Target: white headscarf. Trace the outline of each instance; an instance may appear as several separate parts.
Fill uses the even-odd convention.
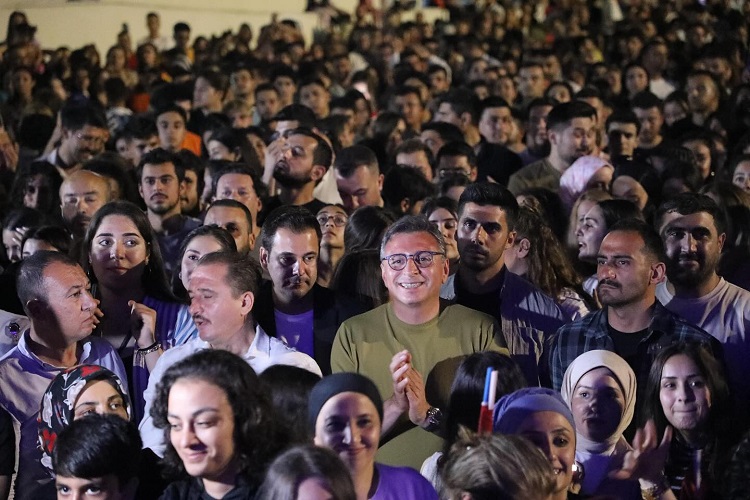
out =
[[[573,395],[576,387],[583,376],[592,370],[603,367],[610,371],[622,389],[625,404],[621,419],[614,433],[604,442],[595,442],[583,436],[577,432],[577,450],[583,451],[593,454],[605,454],[611,452],[632,420],[634,413],[637,387],[635,374],[626,361],[614,352],[603,350],[593,350],[584,353],[577,357],[569,366],[564,375],[561,391],[563,399],[570,408]]]

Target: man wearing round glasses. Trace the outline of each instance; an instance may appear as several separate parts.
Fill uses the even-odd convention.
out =
[[[440,431],[442,413],[439,408],[445,408],[456,369],[463,355],[485,350],[494,350],[508,353],[493,317],[459,305],[446,305],[440,301],[440,287],[448,278],[449,263],[445,256],[445,243],[439,230],[423,216],[405,216],[393,224],[384,235],[380,253],[382,277],[389,293],[389,302],[371,311],[344,321],[338,331],[332,350],[331,365],[333,372],[357,372],[372,378],[383,395],[396,393],[385,404],[383,430],[387,443],[380,448],[379,462],[418,467],[427,456],[440,449],[443,440],[431,433]]]
[[[64,179],[74,172],[80,169],[83,163],[104,151],[105,144],[109,137],[109,131],[104,113],[98,108],[91,105],[78,105],[66,105],[61,111],[62,138],[59,146],[42,159],[54,165]]]

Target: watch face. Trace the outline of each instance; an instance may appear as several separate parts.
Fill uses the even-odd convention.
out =
[[[17,343],[19,338],[21,329],[17,322],[10,322],[5,328],[5,332],[6,336],[10,338],[14,343]]]

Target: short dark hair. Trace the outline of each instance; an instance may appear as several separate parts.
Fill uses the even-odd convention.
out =
[[[430,122],[422,125],[422,131],[434,131],[439,135],[444,142],[462,141],[464,140],[464,136],[459,127],[451,123],[443,122]]]
[[[72,267],[78,267],[78,263],[71,257],[64,253],[52,251],[40,251],[35,253],[31,256],[23,260],[18,271],[17,284],[17,291],[18,297],[27,315],[29,315],[28,302],[32,300],[46,300],[47,296],[44,285],[44,273],[47,267],[56,263]]]
[[[644,109],[657,108],[661,112],[663,112],[663,101],[654,94],[649,91],[642,91],[635,95],[631,100],[631,108],[636,109]]]
[[[402,85],[397,87],[393,95],[394,97],[410,95],[411,94],[416,95],[420,103],[423,107],[424,105],[420,91],[417,87],[408,85]]]
[[[597,205],[602,212],[606,228],[611,228],[618,220],[631,218],[644,220],[644,216],[638,207],[632,201],[621,199],[608,199],[597,202]]]
[[[490,96],[480,101],[478,115],[480,120],[485,110],[489,108],[506,108],[511,109],[511,107],[506,100],[501,97],[497,96]]]
[[[644,220],[632,218],[626,218],[617,221],[610,227],[607,234],[617,231],[622,232],[629,232],[638,234],[644,242],[644,247],[643,252],[649,255],[658,262],[665,262],[666,256],[662,240],[658,233],[647,223]]]
[[[74,421],[58,435],[52,455],[53,470],[57,476],[91,479],[111,475],[116,475],[120,491],[133,479],[139,476],[142,441],[136,425],[116,415],[103,415],[95,414]]]
[[[316,142],[316,146],[313,152],[313,165],[323,166],[327,169],[329,169],[333,161],[333,152],[327,141],[318,133],[307,127],[299,127],[286,132],[286,136],[302,135],[314,139]]]
[[[466,157],[469,164],[472,168],[477,168],[477,156],[473,148],[463,141],[453,141],[445,144],[439,149],[436,161],[438,166],[442,158],[449,156],[456,157],[454,156],[462,157],[460,156]]]
[[[412,154],[420,151],[424,153],[430,166],[434,166],[435,159],[430,148],[426,146],[423,142],[417,138],[404,140],[399,146],[397,146],[394,152],[394,158],[400,154]]]
[[[539,107],[548,106],[553,108],[559,104],[555,99],[548,97],[540,97],[531,100],[524,110],[524,119],[528,120],[530,113],[533,108]]]
[[[212,195],[216,197],[216,191],[218,187],[218,183],[221,177],[228,174],[236,174],[245,175],[251,178],[256,196],[261,197],[262,189],[261,190],[262,181],[255,170],[244,164],[233,162],[213,173],[212,180]]]
[[[252,218],[252,214],[249,210],[247,206],[236,200],[232,199],[217,199],[212,202],[206,211],[206,215],[213,207],[220,207],[233,208],[241,210],[244,214],[246,218],[248,224],[248,228],[249,232],[253,231],[255,220],[254,222]],[[214,190],[217,184],[218,183],[214,182]],[[223,170],[222,173],[226,173]]]
[[[278,95],[278,90],[274,87],[272,83],[265,82],[257,85],[254,90],[254,94],[256,98],[260,92],[272,91]]]
[[[184,181],[185,173],[180,157],[174,153],[162,148],[156,148],[143,155],[139,164],[136,170],[136,178],[139,185],[142,181],[142,176],[145,165],[158,165],[167,163],[171,163],[174,166],[175,174],[179,182]]]
[[[595,108],[586,102],[577,100],[555,105],[549,113],[547,117],[547,129],[550,130],[553,128],[561,126],[569,126],[571,121],[576,118],[591,118],[596,117],[597,113]]]
[[[222,265],[226,267],[225,283],[232,289],[235,298],[246,292],[250,292],[257,296],[259,291],[262,273],[260,266],[257,261],[253,258],[238,252],[224,251],[208,253],[200,258],[196,267],[207,265]]]
[[[304,207],[296,206],[282,206],[272,211],[266,219],[261,230],[260,237],[261,246],[270,253],[272,249],[273,241],[275,235],[279,229],[287,229],[296,234],[301,234],[309,230],[314,231],[317,236],[319,242],[322,236],[321,228],[314,214]]]
[[[606,122],[605,129],[607,132],[612,123],[620,123],[631,124],[635,125],[636,129],[636,136],[640,131],[641,126],[640,121],[635,113],[629,109],[618,109],[613,112],[608,118]]]
[[[724,213],[713,199],[707,195],[695,193],[682,193],[661,204],[658,208],[654,216],[654,227],[659,230],[665,215],[671,212],[675,212],[683,215],[687,215],[704,212],[712,217],[719,236],[727,231],[727,223]]]
[[[464,208],[467,203],[473,203],[482,206],[496,206],[505,211],[506,221],[510,229],[513,229],[518,215],[519,206],[514,195],[502,185],[482,182],[484,183],[477,183],[469,184],[460,196],[458,204],[458,214],[460,218]]]
[[[441,97],[439,103],[441,104],[445,103],[449,104],[454,113],[459,116],[463,115],[465,113],[469,113],[473,124],[477,123],[479,118],[478,111],[478,100],[475,93],[468,89],[463,89],[459,88],[451,90]]]
[[[105,114],[101,108],[95,105],[91,104],[68,103],[60,110],[61,124],[64,129],[73,131],[80,130],[86,126],[108,130],[108,126]]]
[[[446,247],[442,232],[424,216],[420,215],[408,215],[402,217],[388,227],[383,236],[380,247],[380,258],[382,259],[385,255],[385,248],[390,239],[399,234],[414,233],[428,233],[435,239],[441,252],[445,255]]]
[[[162,115],[170,112],[177,113],[182,119],[185,124],[187,123],[187,113],[184,108],[178,105],[173,102],[158,108],[154,115],[156,120],[158,121],[158,117]]]
[[[435,186],[425,178],[422,172],[412,168],[395,166],[389,170],[385,177],[383,184],[382,195],[385,205],[395,211],[401,212],[401,200],[408,199],[412,207],[418,202],[423,200],[433,195],[435,191]]]
[[[179,22],[174,24],[173,29],[173,33],[176,33],[182,31],[189,31],[191,30],[190,25],[184,22]]]
[[[335,108],[345,109],[353,111],[356,111],[356,106],[354,100],[349,97],[346,96],[342,97],[337,97],[330,100],[329,106],[332,111]]]
[[[274,117],[272,121],[298,121],[298,127],[312,128],[316,122],[316,118],[314,112],[307,106],[300,104],[291,104],[281,109]]]
[[[362,145],[353,145],[342,149],[336,157],[334,165],[336,172],[346,178],[350,177],[359,166],[364,166],[379,173],[380,169],[376,155],[370,148]]]

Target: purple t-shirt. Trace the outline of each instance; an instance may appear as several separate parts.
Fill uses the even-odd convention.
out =
[[[277,333],[277,337],[288,346],[308,355],[314,358],[314,347],[313,320],[314,311],[311,309],[301,314],[293,315],[286,314],[274,309]]]
[[[374,464],[379,472],[379,481],[378,486],[371,500],[438,500],[438,496],[432,485],[422,476],[416,471],[408,467],[394,467],[378,463]]]

